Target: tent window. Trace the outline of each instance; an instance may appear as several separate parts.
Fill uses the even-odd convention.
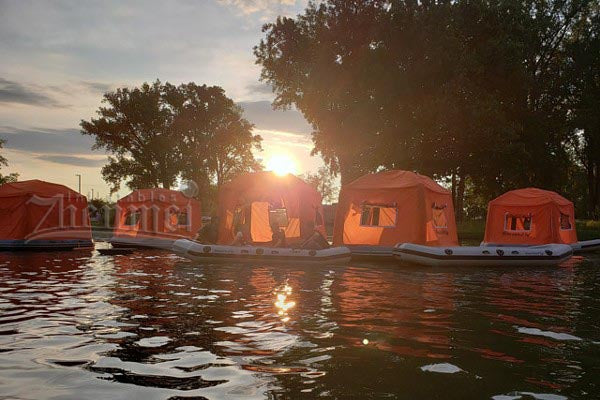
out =
[[[287,227],[289,222],[288,223],[287,209],[285,208],[270,208],[269,211],[269,221],[270,225],[277,224],[277,226],[281,227],[282,228]]]
[[[531,215],[518,215],[506,214],[505,219],[505,231],[524,232],[531,231],[531,227],[532,219]]]
[[[140,221],[141,213],[138,211],[134,211],[132,212],[128,212],[126,216],[124,225],[129,226],[135,226]]]
[[[432,207],[432,220],[434,228],[447,228],[448,226],[445,210],[448,205],[437,205],[435,202]]]
[[[570,221],[570,216],[567,214],[560,213],[560,229],[563,230],[571,230],[572,228],[571,219]]]
[[[397,208],[395,207],[382,206],[368,205],[363,205],[362,208],[360,226],[387,227],[393,227],[396,225],[397,215]]]
[[[188,215],[189,214],[186,211],[178,213],[178,226],[182,226],[186,227],[190,225]]]

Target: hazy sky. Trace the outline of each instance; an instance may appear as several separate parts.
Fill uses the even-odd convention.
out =
[[[92,190],[104,197],[109,189],[99,174],[107,154],[91,151],[92,139],[81,135],[78,127],[80,120],[93,117],[104,92],[122,86],[135,86],[158,79],[176,84],[192,81],[199,84],[218,85],[246,110],[246,117],[256,125],[256,131],[264,137],[263,152],[257,156],[267,160],[272,153],[287,152],[296,158],[300,173],[315,170],[322,164],[319,158],[311,157],[310,128],[298,111],[271,111],[270,101],[273,97],[268,88],[258,82],[260,70],[254,63],[252,48],[262,37],[260,29],[263,23],[273,20],[278,15],[296,15],[306,6],[306,0],[288,0],[106,1],[48,1],[0,0],[0,137],[7,140],[4,153],[11,165],[2,173],[18,172],[22,179],[41,179],[65,184],[77,190],[77,172],[83,175],[82,193],[87,194]]]

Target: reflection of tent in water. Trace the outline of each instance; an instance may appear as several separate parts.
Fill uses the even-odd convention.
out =
[[[8,183],[0,186],[0,248],[8,249],[15,248],[61,248],[90,247],[92,242],[87,200],[84,196],[62,185],[36,180],[30,180],[13,183]]]
[[[324,233],[323,215],[320,194],[311,186],[299,178],[292,175],[278,176],[271,172],[244,173],[222,186],[219,195],[219,244],[229,244],[233,239],[235,232],[245,230],[248,237],[253,243],[266,243],[272,241],[272,234],[271,225],[275,223],[279,227],[284,230],[288,243],[298,241],[300,237],[311,233],[315,228]]]
[[[404,275],[390,269],[369,270],[368,273],[358,268],[348,268],[336,275],[336,282],[332,287],[332,306],[336,311],[331,317],[335,323],[336,329],[335,334],[339,341],[346,340],[349,346],[361,346],[366,332],[372,337],[377,338],[369,344],[382,350],[396,353],[403,356],[441,358],[448,358],[452,342],[452,329],[453,313],[456,308],[456,295],[458,291],[452,274],[426,273],[416,276],[409,274]],[[436,312],[429,315],[428,309]]]
[[[336,214],[334,233],[334,245],[354,245],[393,246],[400,242],[430,245],[454,245],[458,243],[451,193],[429,178],[412,172],[396,170],[365,175],[347,185],[343,186]]]
[[[538,245],[552,243],[558,243],[571,244],[577,242],[573,203],[554,192],[533,188],[527,188],[508,192],[489,202],[484,242],[492,244],[511,244]]]
[[[117,202],[117,211],[115,217],[114,237],[110,240],[115,245],[137,245],[153,247],[162,247],[161,244],[170,245],[173,240],[184,238],[193,238],[201,225],[201,215],[200,204],[197,200],[187,197],[180,192],[161,188],[136,190]]]

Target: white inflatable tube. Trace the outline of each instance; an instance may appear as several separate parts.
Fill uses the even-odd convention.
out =
[[[317,264],[321,265],[344,264],[349,263],[351,256],[350,250],[345,247],[337,247],[319,250],[298,249],[288,248],[279,248],[256,246],[232,246],[205,244],[186,239],[179,239],[173,245],[171,250],[181,256],[199,262],[214,263],[221,262],[254,263],[272,263]]]
[[[594,240],[580,241],[571,245],[572,248],[575,253],[579,253],[592,252],[600,250],[600,239],[592,239]]]
[[[572,249],[575,254],[583,253],[592,252],[600,250],[600,239],[592,239],[594,240],[581,241],[574,243],[570,244]],[[522,247],[538,247],[540,246],[520,245],[515,245],[501,244],[481,242],[481,246],[490,247],[498,247],[502,248],[507,247],[513,247],[517,248]]]
[[[479,267],[520,266],[552,266],[557,265],[571,257],[573,253],[572,247],[564,244],[552,244],[541,246],[513,247],[509,246],[498,247],[486,246],[474,246],[434,247],[405,243],[396,245],[394,252],[394,257],[404,263],[440,267],[460,267],[464,266]]]
[[[394,247],[390,246],[359,245],[346,245],[350,250],[352,257],[352,261],[365,261],[378,262],[395,261],[393,254]]]

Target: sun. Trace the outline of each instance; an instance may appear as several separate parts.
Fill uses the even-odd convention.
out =
[[[266,163],[266,170],[271,171],[280,176],[288,174],[293,174],[297,173],[296,163],[291,157],[285,154],[273,154],[270,158]]]

